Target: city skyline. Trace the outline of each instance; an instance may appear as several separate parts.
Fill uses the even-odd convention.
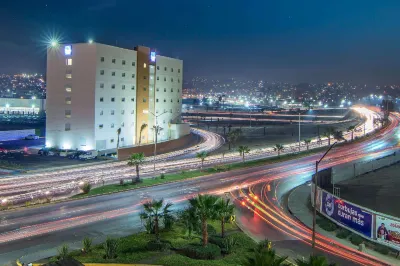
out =
[[[387,84],[400,83],[400,79],[396,72],[399,67],[397,42],[399,38],[392,34],[399,26],[396,19],[396,11],[400,8],[400,3],[386,3],[385,7],[373,1],[364,1],[362,5],[342,2],[328,3],[311,2],[307,3],[248,3],[244,5],[239,1],[230,1],[229,9],[223,2],[205,2],[188,4],[180,1],[170,4],[159,2],[133,4],[126,1],[69,1],[67,5],[60,3],[50,3],[40,0],[33,3],[23,0],[16,3],[7,3],[7,8],[0,11],[3,22],[0,30],[7,38],[0,43],[0,55],[3,59],[0,65],[0,73],[31,72],[45,72],[45,54],[46,44],[52,37],[59,37],[61,42],[86,42],[91,38],[96,42],[131,48],[138,42],[148,46],[158,48],[159,54],[166,54],[185,61],[185,77],[205,76],[223,78],[232,77],[284,81],[297,83],[304,82],[325,82],[336,81],[375,84]],[[138,12],[138,10],[148,10],[148,12]],[[374,19],[378,14],[380,19]]]

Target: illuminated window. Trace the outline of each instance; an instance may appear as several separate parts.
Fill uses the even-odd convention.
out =
[[[103,128],[103,124],[99,124],[99,129],[102,129]]]
[[[116,63],[116,59],[112,59],[112,63],[116,64],[114,63]]]
[[[104,98],[102,96],[100,99],[100,102],[103,102],[104,100]]]
[[[66,73],[66,77],[67,79],[71,79],[72,77],[72,73]]]
[[[100,70],[100,75],[104,75],[105,71],[104,70]]]
[[[115,72],[112,72],[112,76],[115,76]]]
[[[72,90],[71,86],[69,85],[68,84],[65,88],[66,92],[71,92]]]
[[[146,63],[144,63],[143,68],[146,68],[147,67]]]
[[[126,63],[126,61],[124,60],[122,60],[122,65],[125,65]]]
[[[73,59],[69,58],[67,59],[66,60],[66,65],[71,66],[72,64],[72,60]]]
[[[122,77],[125,77],[125,73],[122,73]]]
[[[104,83],[100,83],[100,88],[104,88]]]
[[[115,84],[112,84],[111,87],[113,89],[115,89]]]
[[[66,118],[70,118],[71,116],[71,110],[65,110],[65,116]]]
[[[105,61],[105,58],[103,57],[102,56],[100,61],[103,62]]]
[[[70,131],[71,130],[71,126],[70,123],[66,123],[65,126],[65,131]]]
[[[71,104],[71,97],[66,97],[65,99],[65,103],[69,105]]]
[[[122,90],[125,90],[125,85],[122,85]]]

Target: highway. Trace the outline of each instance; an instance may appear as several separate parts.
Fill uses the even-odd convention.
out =
[[[138,214],[141,210],[141,203],[151,198],[163,198],[174,203],[174,208],[179,209],[183,207],[187,199],[199,193],[212,193],[223,195],[227,192],[231,192],[232,196],[256,194],[264,202],[259,204],[259,224],[247,224],[248,228],[255,230],[252,234],[258,237],[263,236],[276,241],[278,246],[289,241],[296,241],[296,254],[307,257],[309,253],[309,231],[287,214],[284,207],[284,195],[293,188],[309,180],[315,161],[319,155],[314,155],[290,161],[206,176],[171,184],[167,184],[120,193],[72,201],[68,201],[42,207],[3,212],[0,221],[0,263],[4,263],[28,254],[39,252],[56,247],[64,243],[77,243],[85,236],[94,237],[100,241],[107,235],[120,236],[130,234],[141,229],[141,225]],[[321,169],[353,160],[362,160],[366,155],[377,156],[379,151],[384,153],[396,148],[397,142],[397,126],[400,119],[396,116],[392,116],[392,123],[385,131],[371,138],[367,142],[355,143],[335,148],[322,165]],[[319,235],[317,245],[325,254],[334,253],[333,260],[340,262],[340,265],[352,265],[356,263],[368,265],[384,265],[383,263],[359,253],[336,244],[332,246],[328,240]],[[238,217],[244,221],[254,219],[253,214],[248,212]],[[266,189],[270,184],[270,191]]]

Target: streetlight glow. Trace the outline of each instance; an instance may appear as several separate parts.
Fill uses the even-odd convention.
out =
[[[94,43],[93,42],[93,39],[89,39],[88,42],[90,44]]]

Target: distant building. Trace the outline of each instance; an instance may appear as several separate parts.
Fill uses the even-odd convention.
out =
[[[30,99],[8,98],[0,98],[0,113],[8,113],[10,114],[15,113],[22,114],[33,113],[37,114],[41,111],[45,111],[46,101],[45,99]]]
[[[189,126],[181,123],[182,85],[183,61],[158,55],[148,47],[138,46],[133,50],[95,43],[60,44],[47,50],[47,93],[46,146],[57,146],[61,148],[106,150],[115,149],[119,140],[119,147],[131,146],[139,144],[152,143],[154,138],[155,116],[158,116],[157,123],[162,129],[158,136],[158,141],[178,138],[183,135],[188,134]],[[142,124],[148,125],[141,133]],[[121,131],[119,137],[117,132],[120,127]]]

